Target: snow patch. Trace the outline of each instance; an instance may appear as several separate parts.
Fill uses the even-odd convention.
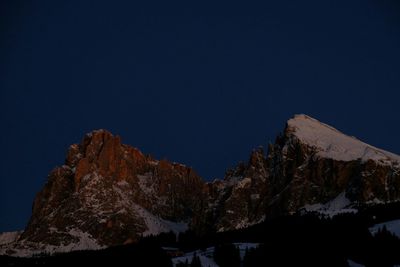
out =
[[[88,233],[82,231],[78,229],[70,229],[68,233],[72,236],[76,237],[80,241],[73,243],[71,243],[67,245],[60,246],[55,248],[53,252],[66,252],[78,250],[95,250],[103,248],[103,247],[99,245],[95,239]]]
[[[174,222],[163,219],[156,216],[137,204],[133,204],[136,211],[139,216],[144,220],[147,227],[147,231],[143,232],[143,236],[153,235],[157,235],[163,232],[168,232],[172,231],[176,234],[183,232],[185,232],[188,228],[188,224],[184,222]]]
[[[258,224],[264,221],[265,221],[265,215],[258,220],[250,221],[249,222],[248,218],[245,218],[235,224],[234,229],[241,229],[249,227],[253,225]],[[231,230],[230,228],[226,229],[225,227],[221,227],[217,229],[217,232],[223,232],[227,230]],[[235,213],[230,210],[228,210],[227,213],[232,214],[234,214]]]
[[[128,182],[124,180],[121,180],[117,182],[117,185],[121,187],[125,187],[130,185],[129,184]]]
[[[39,243],[26,241],[22,240],[14,243],[9,246],[0,247],[0,255],[6,255],[22,257],[31,257],[35,255],[39,255],[44,253],[49,254],[61,253],[80,250],[95,250],[103,248],[103,246],[100,246],[92,236],[88,233],[83,232],[78,229],[71,229],[66,233],[77,238],[78,240],[77,242],[64,245],[57,246]]]
[[[348,262],[349,267],[364,267],[364,265],[357,263],[351,260],[346,261]]]
[[[5,232],[0,234],[0,245],[8,244],[16,241],[22,233],[24,231],[16,231],[12,232]]]
[[[319,203],[310,205],[310,204],[305,205],[303,208],[306,212],[317,212],[323,215],[325,215],[329,217],[333,217],[339,214],[344,213],[355,213],[359,212],[355,209],[349,207],[352,205],[352,202],[346,197],[345,192],[342,192],[334,199],[324,204]]]
[[[186,253],[184,255],[180,257],[172,258],[172,262],[174,267],[178,265],[176,264],[188,262],[189,264],[192,262],[194,255],[198,256],[200,260],[201,264],[202,267],[219,267],[215,262],[213,258],[214,248],[215,247],[210,247],[203,251],[199,250],[194,251]]]
[[[241,188],[239,189],[247,187],[250,183],[251,185],[251,178],[245,177],[247,178],[244,178],[238,182],[238,185],[237,183],[236,188]]]
[[[193,259],[194,255],[198,256],[203,267],[218,267],[213,258],[215,247],[209,247],[204,250],[198,250],[189,252],[184,254],[183,256],[172,258],[172,262],[174,267],[178,265],[177,264],[181,263],[185,263],[186,261],[190,264]],[[246,249],[257,248],[259,245],[259,243],[232,243],[239,249],[241,260],[243,260],[246,250]]]

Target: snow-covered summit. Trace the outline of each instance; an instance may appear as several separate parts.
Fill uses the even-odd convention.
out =
[[[347,136],[336,129],[315,119],[303,114],[295,115],[295,116],[287,122],[287,130],[305,144],[309,145],[317,149],[317,155],[324,158],[329,158],[342,161],[349,161],[361,159],[364,162],[369,160],[373,160],[385,164],[400,164],[400,156],[383,150],[370,145],[363,142],[354,137]]]

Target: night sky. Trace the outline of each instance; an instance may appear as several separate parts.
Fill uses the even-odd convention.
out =
[[[103,128],[121,136],[124,143],[132,145],[159,159],[164,158],[191,166],[207,180],[223,176],[226,169],[247,158],[254,147],[272,142],[293,114],[306,113],[366,142],[400,154],[400,114],[399,109],[400,81],[400,6],[394,1],[337,1],[263,1],[263,5],[247,3],[190,1],[176,2],[130,1],[126,3],[111,1],[10,1],[0,3],[0,112],[1,116],[0,191],[0,231],[23,229],[29,218],[33,199],[44,184],[50,170],[63,163],[68,146],[81,140],[84,134],[94,129]]]

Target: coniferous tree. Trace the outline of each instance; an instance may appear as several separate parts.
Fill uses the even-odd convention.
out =
[[[180,262],[175,266],[178,267],[190,267],[191,266],[188,261],[188,259],[186,259],[185,262]]]
[[[227,244],[218,245],[215,247],[214,254],[214,261],[221,267],[239,267],[241,263],[240,256],[240,252],[238,248],[237,249],[235,245],[229,243]]]

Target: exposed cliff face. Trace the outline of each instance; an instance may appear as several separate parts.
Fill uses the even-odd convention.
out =
[[[267,212],[278,213],[295,212],[301,207],[318,203],[326,203],[344,192],[347,199],[351,202],[365,203],[375,201],[391,201],[398,200],[400,196],[400,180],[399,165],[400,159],[397,155],[375,148],[356,139],[345,135],[333,128],[304,115],[299,115],[289,121],[283,135],[277,138],[275,145],[271,146],[268,161],[269,177],[271,186],[269,195],[274,196],[269,203]]]
[[[305,115],[297,115],[288,121],[283,134],[279,136],[274,144],[269,146],[269,150],[266,156],[261,149],[253,151],[248,163],[240,163],[236,169],[227,172],[225,179],[221,181],[216,181],[209,185],[210,189],[210,204],[209,214],[215,230],[220,231],[236,229],[257,223],[266,217],[272,217],[295,212],[302,208],[333,215],[343,211],[353,211],[352,207],[358,204],[395,201],[400,199],[400,157],[389,152],[373,147],[354,138],[345,135],[331,127]]]
[[[115,136],[104,130],[99,130],[85,136],[81,144],[72,145],[68,152],[65,164],[52,171],[44,188],[37,196],[34,201],[32,217],[20,240],[43,243],[57,246],[80,242],[78,233],[87,233],[100,246],[107,246],[121,244],[135,241],[142,235],[150,234],[182,228],[182,223],[190,223],[193,213],[199,212],[203,204],[205,185],[198,175],[191,168],[163,160],[157,161],[148,156],[143,155],[139,150],[122,144],[119,137]]]
[[[208,211],[211,218],[214,230],[221,231],[243,228],[262,221],[265,217],[266,204],[266,200],[269,199],[268,194],[268,173],[265,154],[261,147],[251,153],[248,163],[240,163],[235,169],[227,171],[225,178],[221,181],[215,181],[209,184],[210,192],[210,207]]]
[[[72,145],[68,151],[65,164],[52,171],[45,186],[34,200],[32,216],[27,227],[16,242],[0,246],[0,254],[11,254],[16,251],[25,251],[23,255],[32,255],[32,248],[37,252],[45,250],[52,252],[96,248],[134,242],[142,236],[167,231],[181,231],[189,227],[199,232],[232,230],[249,226],[260,222],[266,218],[296,212],[302,209],[322,212],[330,215],[351,209],[356,203],[367,204],[377,202],[399,201],[400,197],[400,157],[364,143],[314,119],[304,115],[298,115],[288,121],[284,131],[269,148],[267,155],[261,148],[253,151],[247,163],[240,163],[235,169],[227,171],[224,179],[206,183],[189,167],[164,160],[159,161],[141,153],[138,149],[122,144],[120,138],[104,130],[95,131],[85,136],[81,143]]]

